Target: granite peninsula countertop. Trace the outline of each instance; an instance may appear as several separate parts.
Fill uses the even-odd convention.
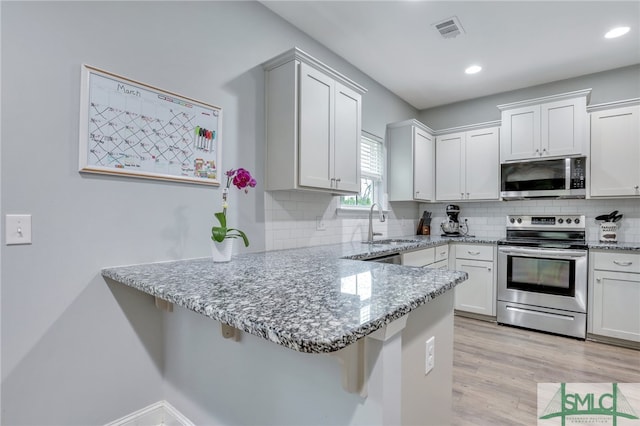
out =
[[[451,289],[468,278],[466,272],[438,269],[420,268],[373,262],[364,262],[359,260],[402,251],[408,251],[446,244],[452,240],[447,238],[410,236],[411,242],[402,242],[392,246],[377,244],[372,245],[359,242],[235,255],[229,263],[215,263],[208,258],[204,258],[105,268],[101,272],[103,276],[242,330],[300,352],[319,353],[336,351],[377,330]],[[467,239],[455,239],[461,242],[492,243],[488,240]]]

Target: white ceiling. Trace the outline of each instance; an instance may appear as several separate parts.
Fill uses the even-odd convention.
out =
[[[640,63],[640,1],[326,1],[281,1],[263,0],[265,6],[339,55],[419,110],[450,103]],[[453,39],[443,39],[432,24],[456,15],[466,33]],[[631,26],[631,31],[619,39],[605,39],[603,34],[614,26]],[[484,69],[476,75],[466,75],[463,70],[471,64],[480,64]]]

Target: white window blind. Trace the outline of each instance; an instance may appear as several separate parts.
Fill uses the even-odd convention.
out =
[[[378,180],[382,180],[383,170],[383,146],[380,142],[362,135],[361,140],[361,175],[369,177]]]

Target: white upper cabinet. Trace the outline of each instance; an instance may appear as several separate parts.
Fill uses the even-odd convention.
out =
[[[436,201],[486,200],[497,200],[499,196],[499,174],[500,170],[499,157],[499,127],[490,127],[436,136]]]
[[[591,124],[590,193],[592,197],[640,197],[640,110],[639,99],[620,107],[592,111],[590,115]]]
[[[265,186],[267,190],[285,190],[298,189],[313,190],[338,194],[358,193],[360,189],[361,96],[367,90],[298,49],[294,48],[264,64],[266,93],[266,179]]]
[[[387,129],[388,183],[388,191],[389,201],[434,201],[434,142],[431,129],[416,120],[408,120],[403,122],[388,124]]]
[[[555,158],[588,154],[588,120],[586,109],[587,99],[592,89],[588,89],[576,92],[502,105],[497,106],[502,112],[500,147],[500,159],[502,163],[506,162],[533,159]]]

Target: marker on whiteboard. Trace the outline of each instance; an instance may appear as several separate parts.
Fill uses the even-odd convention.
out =
[[[196,148],[198,145],[198,139],[200,131],[200,127],[198,126],[195,127],[194,145]]]

